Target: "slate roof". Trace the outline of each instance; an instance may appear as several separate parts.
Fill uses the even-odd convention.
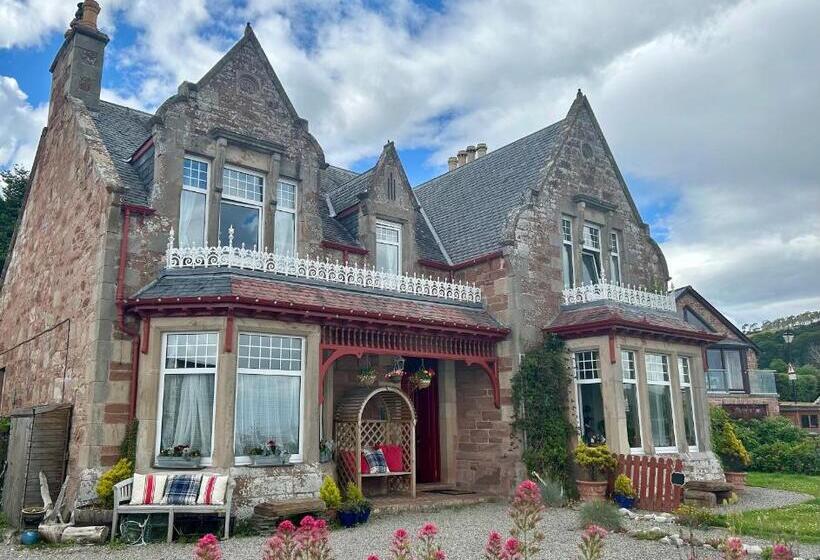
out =
[[[358,195],[366,192],[375,169],[375,167],[368,170],[333,189],[328,190],[328,195],[333,206],[334,211],[338,213],[359,202]]]
[[[262,273],[232,269],[212,269],[208,270],[182,270],[166,271],[156,280],[141,290],[128,301],[131,306],[145,305],[160,298],[167,301],[178,298],[233,297],[258,305],[269,306],[273,309],[302,308],[345,316],[357,316],[366,315],[374,320],[404,320],[435,325],[501,333],[507,331],[480,304],[450,303],[404,294],[388,294],[374,290],[336,285]]]
[[[148,206],[150,185],[145,185],[134,167],[127,161],[140,146],[152,135],[148,123],[153,115],[105,101],[100,101],[97,109],[91,112],[92,118],[106,148],[110,155],[120,180],[121,185],[125,188],[124,199],[129,203]]]
[[[319,211],[322,222],[324,239],[351,246],[360,247],[360,245],[354,234],[347,229],[336,219],[330,216],[328,205],[326,200],[321,200],[319,206]],[[321,180],[324,195],[357,177],[358,173],[335,166],[330,165],[321,171]]]
[[[535,186],[542,173],[547,160],[558,146],[564,124],[562,120],[485,155],[465,165],[429,181],[417,187],[416,194],[454,264],[491,253],[501,248],[502,232],[508,213],[522,202],[528,189]]]

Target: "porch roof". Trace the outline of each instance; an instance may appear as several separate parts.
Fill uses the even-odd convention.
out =
[[[698,343],[711,343],[721,340],[723,335],[708,333],[689,324],[673,312],[666,312],[609,301],[594,302],[563,307],[557,318],[543,330],[567,338],[579,338],[615,332],[629,333],[656,338],[674,339]]]
[[[127,308],[148,315],[170,311],[182,315],[186,310],[211,309],[218,307],[229,307],[239,313],[246,307],[254,311],[293,316],[300,315],[311,321],[335,319],[373,324],[399,324],[478,334],[494,338],[503,338],[510,331],[494,319],[481,304],[449,303],[420,296],[401,294],[386,295],[375,290],[243,270],[221,269],[190,270],[184,269],[167,271],[126,301]]]

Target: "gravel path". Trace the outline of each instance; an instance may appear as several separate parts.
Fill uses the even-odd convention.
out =
[[[813,496],[805,494],[768,488],[754,487],[748,486],[740,495],[740,501],[736,504],[728,506],[722,506],[714,510],[722,513],[726,513],[753,510],[768,509],[779,508],[812,500]]]

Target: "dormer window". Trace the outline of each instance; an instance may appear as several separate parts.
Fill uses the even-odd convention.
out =
[[[401,274],[401,239],[402,229],[400,224],[384,221],[378,221],[376,227],[376,266],[377,270],[394,274]]]
[[[586,284],[594,284],[599,283],[601,274],[601,231],[599,227],[589,223],[585,223],[583,230],[582,265],[582,281]]]
[[[219,223],[219,231],[220,241],[225,245],[228,241],[230,228],[233,227],[233,245],[250,249],[262,247],[262,234],[261,229],[264,194],[264,180],[262,176],[226,166],[223,170],[222,184],[223,190],[220,204]]]
[[[203,160],[188,156],[184,158],[183,167],[183,178],[180,205],[178,236],[180,247],[204,246],[205,242],[207,197],[209,180],[209,163]]]
[[[297,186],[292,183],[284,181],[277,182],[277,204],[275,218],[274,251],[277,254],[291,256],[296,255],[296,243],[297,239],[296,235],[297,213]]]

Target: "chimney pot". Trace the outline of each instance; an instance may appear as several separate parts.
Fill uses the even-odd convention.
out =
[[[467,155],[467,161],[468,163],[474,161],[476,154],[476,147],[472,145],[468,145],[466,149]]]
[[[476,150],[475,157],[478,158],[483,157],[487,152],[487,147],[486,143],[478,143],[476,146]]]
[[[458,158],[454,156],[452,156],[448,158],[448,171],[452,171],[458,167]]]
[[[465,165],[467,162],[467,154],[466,150],[460,150],[457,155],[458,165],[459,167]]]
[[[97,30],[97,21],[101,8],[96,0],[84,0],[82,7],[82,17],[79,24],[94,30]]]

